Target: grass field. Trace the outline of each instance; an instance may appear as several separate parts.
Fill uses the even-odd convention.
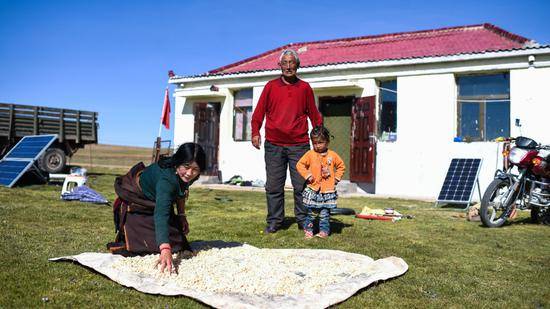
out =
[[[514,223],[499,229],[486,229],[476,222],[467,222],[461,209],[434,208],[432,203],[407,200],[367,198],[340,198],[340,206],[359,210],[365,206],[376,208],[392,207],[405,214],[410,214],[416,217],[394,223],[362,220],[347,216],[334,216],[332,220],[333,235],[326,240],[316,239],[305,241],[292,220],[292,206],[287,204],[288,223],[286,229],[271,235],[263,235],[265,215],[265,196],[263,192],[226,191],[203,188],[192,188],[187,208],[191,231],[188,240],[218,240],[244,242],[262,248],[313,248],[334,249],[367,255],[375,259],[391,256],[401,257],[409,264],[409,271],[403,276],[364,289],[338,306],[344,308],[384,307],[389,308],[412,307],[476,307],[539,308],[550,307],[550,227],[527,223],[528,213],[522,213]],[[0,186],[0,308],[57,307],[91,307],[188,308],[205,307],[200,303],[185,297],[150,296],[122,286],[81,266],[66,262],[48,262],[48,258],[87,252],[105,252],[105,244],[114,238],[111,207],[72,202],[64,202],[59,199],[60,187],[53,185],[31,185],[9,189]],[[114,177],[125,170],[94,167],[89,170],[89,185],[112,201],[115,197],[112,186]],[[292,197],[287,193],[287,202]]]
[[[69,161],[70,165],[76,165],[88,168],[97,168],[126,169],[132,166],[137,162],[142,161],[146,164],[151,163],[152,152],[152,148],[120,146],[97,144],[87,144],[84,148],[77,151],[73,157]]]

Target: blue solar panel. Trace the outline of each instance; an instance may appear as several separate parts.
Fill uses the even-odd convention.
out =
[[[49,146],[57,137],[57,135],[41,135],[37,136],[27,136],[20,140],[3,159],[24,159],[37,158],[42,152],[45,148],[45,146]]]
[[[437,200],[439,202],[466,203],[470,203],[481,165],[481,159],[475,158],[466,158],[462,159],[452,159],[442,187]]]
[[[6,155],[0,162],[0,185],[12,187],[22,175],[32,167],[34,163],[57,138],[57,135],[39,135],[35,136],[27,136],[20,140]]]
[[[26,161],[0,161],[0,185],[11,187],[22,175],[24,170],[25,172],[32,164],[32,162]]]

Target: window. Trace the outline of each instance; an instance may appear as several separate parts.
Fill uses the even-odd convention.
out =
[[[383,81],[379,83],[380,94],[379,98],[380,102],[380,118],[379,125],[380,123],[379,131],[380,141],[395,141],[396,137],[397,115],[397,80],[391,80],[389,81]]]
[[[235,141],[251,141],[251,128],[252,106],[252,99],[253,93],[252,88],[249,88],[240,90],[234,92],[233,128],[233,137]]]
[[[461,76],[457,78],[458,92],[458,135],[462,140],[479,141],[488,141],[496,139],[498,137],[508,137],[510,134],[510,90],[509,73],[498,73],[500,74],[483,75]]]

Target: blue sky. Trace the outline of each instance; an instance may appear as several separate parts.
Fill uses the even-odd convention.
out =
[[[252,56],[288,43],[407,31],[411,31],[490,22],[509,31],[535,40],[540,43],[550,44],[550,1],[375,1],[238,1],[138,1],[94,1],[88,0],[56,1],[0,0],[0,102],[72,108],[99,112],[100,130],[100,143],[121,145],[152,146],[157,135],[168,69],[179,75],[198,74]],[[172,131],[163,130],[163,139],[172,139]]]

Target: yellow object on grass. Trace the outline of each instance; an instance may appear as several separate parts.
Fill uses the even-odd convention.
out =
[[[385,213],[386,212],[382,209],[372,209],[367,206],[366,206],[362,208],[361,214],[384,215]]]

